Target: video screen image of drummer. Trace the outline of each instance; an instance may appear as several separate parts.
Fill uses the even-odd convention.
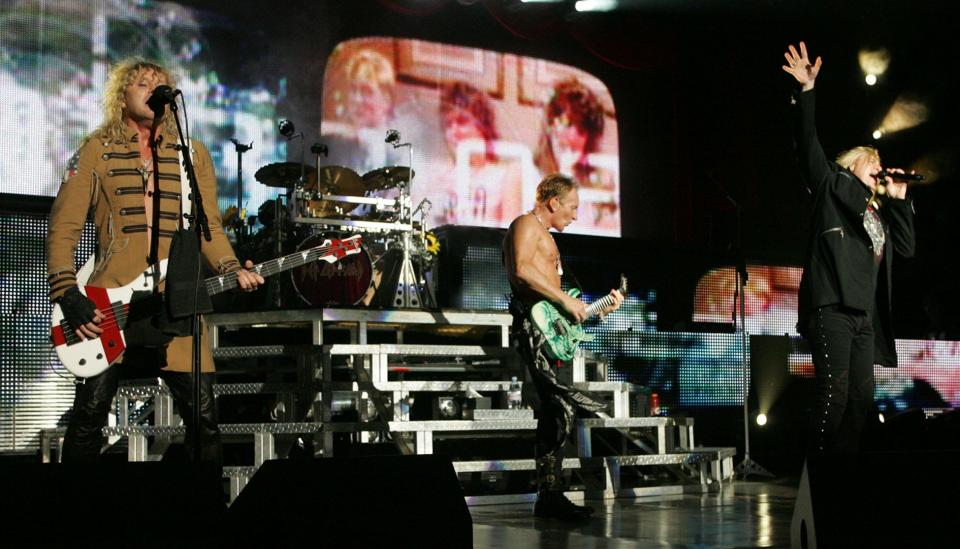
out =
[[[329,57],[322,84],[322,141],[330,153],[323,160],[333,172],[318,179],[322,194],[353,194],[353,176],[340,176],[352,172],[359,176],[365,196],[396,196],[398,187],[409,183],[413,205],[429,201],[425,222],[431,227],[447,224],[505,228],[516,217],[533,206],[536,185],[544,175],[559,172],[575,178],[580,188],[580,216],[570,232],[603,236],[621,236],[618,133],[615,107],[607,87],[597,78],[577,68],[548,61],[504,53],[417,40],[376,37],[342,41]],[[376,208],[326,201],[305,209],[307,216],[375,214]],[[413,160],[413,178],[407,170]]]

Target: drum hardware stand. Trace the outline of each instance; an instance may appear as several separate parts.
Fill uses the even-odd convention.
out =
[[[300,142],[300,175],[293,188],[287,192],[288,205],[296,202],[288,199],[306,184],[306,175],[304,162],[305,150],[304,136],[303,132],[297,132],[294,123],[288,119],[281,119],[278,123],[278,131],[289,142],[298,138]],[[282,202],[283,194],[278,194],[275,200],[274,223],[275,257],[283,257],[283,235],[284,231],[283,214],[284,207]],[[270,282],[270,290],[274,306],[279,309],[283,307],[282,290],[279,277],[273,277]],[[290,218],[294,217],[294,212],[289,212]]]
[[[284,207],[282,201],[282,195],[278,194],[274,202],[274,236],[275,244],[274,257],[281,257],[284,255],[283,244],[283,215]],[[279,309],[283,307],[282,300],[282,290],[279,276],[270,278],[270,292],[272,295],[272,300],[275,307]]]
[[[420,264],[420,272],[419,287],[427,299],[426,307],[435,308],[437,302],[426,279],[426,262],[424,258],[427,257],[426,244],[426,219],[428,214],[432,208],[432,202],[425,196],[411,214],[415,216],[419,211],[420,215],[419,236],[422,247],[419,254]]]
[[[237,220],[233,223],[238,244],[243,244],[247,235],[247,230],[246,213],[243,207],[243,189],[242,166],[242,155],[252,149],[253,143],[246,145],[241,144],[236,138],[229,139],[235,146],[238,161],[237,172]]]
[[[424,305],[423,292],[411,259],[411,252],[413,245],[411,237],[412,230],[404,232],[401,240],[402,250],[402,257],[397,285],[394,293],[393,306],[400,308],[420,308]],[[400,185],[400,196],[398,200],[400,212],[399,219],[402,223],[412,225],[411,196],[413,173],[413,146],[411,142],[401,143],[399,131],[393,129],[388,129],[385,142],[396,148],[407,147],[409,155],[407,181]]]
[[[296,131],[295,126],[289,119],[282,119],[278,124],[278,131],[285,137],[288,142],[299,138],[300,142],[300,176],[297,183],[297,187],[302,187],[306,181],[304,158],[305,153],[304,138],[303,132],[293,133]]]

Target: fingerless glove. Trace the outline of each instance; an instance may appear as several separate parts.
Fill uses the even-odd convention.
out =
[[[75,328],[90,322],[94,319],[95,304],[88,298],[82,294],[77,286],[74,286],[69,289],[59,298],[58,302],[65,319]]]

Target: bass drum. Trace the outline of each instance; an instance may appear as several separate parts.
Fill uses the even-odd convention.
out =
[[[372,284],[374,276],[374,271],[370,255],[362,245],[359,253],[346,256],[334,263],[323,261],[316,261],[291,270],[291,278],[296,293],[306,304],[317,307],[367,305],[373,296]],[[325,239],[344,238],[351,236],[338,233],[314,234],[307,238],[297,247],[297,252],[322,245]]]

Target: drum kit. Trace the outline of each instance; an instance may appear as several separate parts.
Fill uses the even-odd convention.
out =
[[[342,306],[363,306],[405,308],[433,307],[436,303],[425,280],[434,263],[434,255],[427,250],[428,235],[424,224],[430,203],[424,199],[416,209],[411,208],[410,187],[415,174],[409,167],[391,166],[375,169],[362,175],[345,166],[321,165],[314,167],[295,162],[267,164],[255,172],[255,178],[260,184],[285,190],[285,205],[278,199],[264,204],[258,213],[265,228],[258,233],[261,255],[280,255],[316,246],[328,238],[346,238],[355,234],[363,234],[362,253],[349,256],[335,263],[317,262],[291,270],[292,291],[302,303],[282,303],[281,292],[276,293],[273,305],[278,307],[307,306],[319,307]]]

